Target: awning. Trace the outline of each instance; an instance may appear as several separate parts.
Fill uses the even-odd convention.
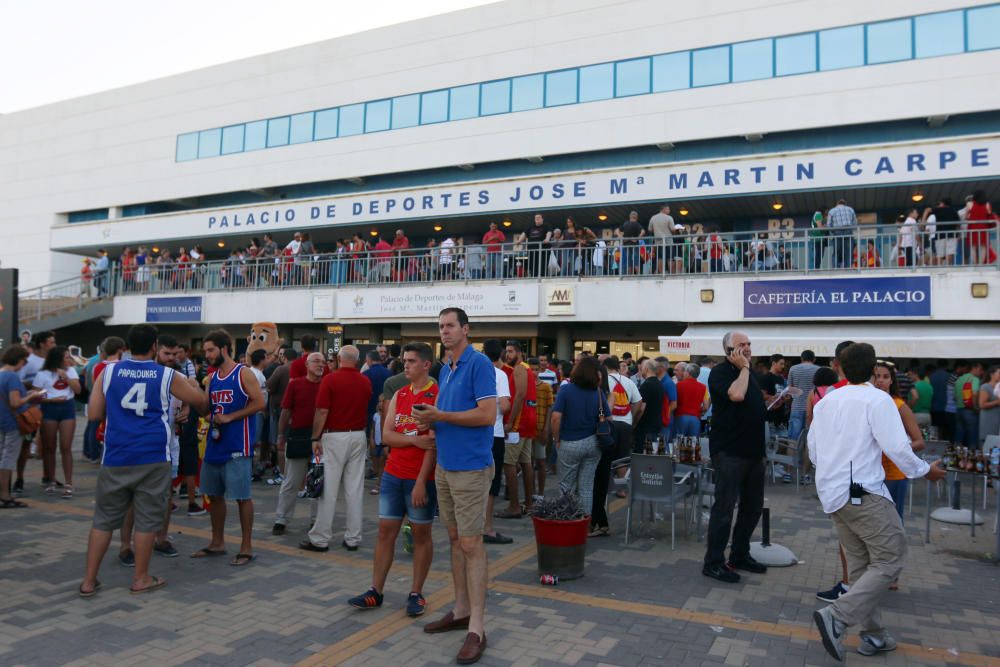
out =
[[[819,357],[832,357],[836,346],[844,340],[871,343],[879,356],[899,358],[938,358],[949,359],[964,358],[981,359],[1000,358],[1000,324],[971,324],[920,322],[897,324],[851,322],[847,323],[823,323],[763,324],[743,323],[727,325],[711,324],[692,324],[679,336],[659,336],[661,353],[669,355],[708,355],[719,356],[723,355],[722,340],[725,333],[732,330],[742,331],[750,337],[754,356],[765,356],[778,353],[797,357],[803,350],[810,349]]]

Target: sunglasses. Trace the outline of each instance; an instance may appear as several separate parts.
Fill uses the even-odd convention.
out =
[[[876,360],[876,365],[888,366],[889,367],[894,368],[896,367],[895,363],[890,361],[884,360]]]

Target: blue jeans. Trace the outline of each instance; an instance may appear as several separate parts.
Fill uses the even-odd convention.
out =
[[[700,435],[701,427],[701,423],[698,417],[690,415],[675,416],[675,421],[674,426],[676,435],[683,436],[691,436],[696,437]]]
[[[955,424],[955,435],[954,439],[955,443],[972,448],[976,448],[979,446],[978,433],[978,413],[973,410],[959,408],[956,413]]]
[[[797,440],[804,428],[806,416],[806,412],[792,412],[789,418],[788,427],[788,437],[793,440]]]
[[[903,523],[904,505],[909,484],[909,479],[904,479],[900,480],[885,480],[885,484],[895,504],[897,513]]]

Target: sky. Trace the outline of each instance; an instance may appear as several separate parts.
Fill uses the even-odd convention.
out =
[[[363,2],[340,0],[175,0],[0,0],[0,113],[8,113],[191,70],[487,3],[494,0],[369,0]]]

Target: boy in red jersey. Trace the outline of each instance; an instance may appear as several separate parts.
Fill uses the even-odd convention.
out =
[[[393,560],[396,540],[405,514],[412,526],[413,546],[413,584],[407,601],[406,612],[411,617],[422,615],[427,604],[421,592],[432,562],[433,548],[431,529],[436,505],[436,491],[433,477],[436,455],[433,432],[420,429],[414,414],[414,405],[435,405],[439,386],[428,376],[433,360],[433,350],[425,343],[410,343],[403,347],[404,374],[410,383],[395,393],[387,409],[383,430],[383,443],[391,449],[381,480],[379,500],[379,530],[373,567],[373,585],[368,591],[349,600],[351,606],[361,609],[372,609],[382,606],[384,585]]]

